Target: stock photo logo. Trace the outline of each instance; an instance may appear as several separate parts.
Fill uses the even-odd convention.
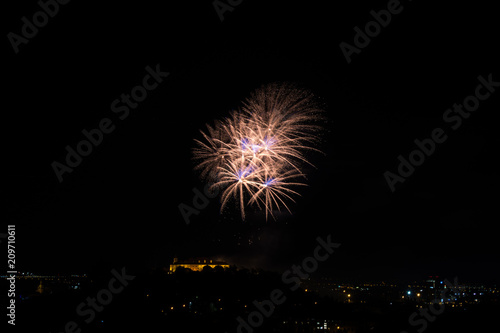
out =
[[[243,1],[244,0],[229,0],[225,1],[219,0],[214,0],[212,4],[221,22],[223,22],[225,18],[225,16],[224,16],[226,12],[233,12],[236,7],[240,5]]]
[[[66,144],[66,156],[64,162],[54,161],[50,164],[60,184],[64,181],[63,175],[71,173],[83,162],[84,158],[92,154],[93,150],[99,146],[105,138],[105,135],[112,133],[116,128],[115,122],[111,119],[106,117],[100,120],[98,126],[89,130],[83,129],[81,132],[85,139],[80,140],[74,147]],[[145,66],[145,70],[148,74],[144,75],[141,84],[135,86],[131,89],[129,94],[123,93],[111,103],[110,108],[111,112],[118,115],[117,118],[122,121],[128,118],[132,110],[136,109],[148,96],[148,92],[154,91],[171,73],[161,71],[160,64],[157,64],[154,70],[151,66]]]
[[[287,201],[294,201],[293,196],[300,195],[295,188],[306,185],[303,181],[306,176],[303,170],[304,165],[314,166],[307,160],[306,152],[311,151],[320,152],[316,147],[319,141],[319,134],[322,128],[318,123],[323,119],[323,111],[317,104],[312,93],[295,87],[290,84],[279,84],[275,83],[263,86],[252,93],[239,110],[231,112],[230,116],[215,122],[213,126],[207,125],[207,131],[201,131],[202,140],[194,139],[197,145],[193,152],[193,157],[196,164],[195,170],[200,171],[201,177],[211,184],[210,189],[221,193],[221,213],[227,205],[234,203],[239,208],[243,221],[245,217],[245,207],[252,206],[265,211],[266,221],[270,214],[274,219],[273,210],[279,210],[283,207],[291,213]]]
[[[320,263],[325,261],[342,245],[339,243],[333,243],[331,235],[327,235],[326,240],[320,237],[315,238],[318,244],[314,250],[313,256],[305,257],[300,265],[293,264],[290,269],[286,270],[282,275],[282,282],[289,287],[289,290],[293,292],[298,290],[302,283],[302,280],[308,279],[310,275],[316,272]],[[274,312],[277,306],[282,305],[288,299],[285,295],[285,291],[281,289],[275,289],[270,292],[269,298],[259,301],[255,299],[252,303],[256,309],[249,313],[246,319],[239,316],[235,319],[238,322],[237,333],[253,333],[255,329],[259,328],[264,324],[265,318],[269,318]]]
[[[353,38],[353,45],[343,41],[339,45],[340,48],[348,64],[352,63],[352,58],[353,54],[358,54],[370,44],[372,39],[377,37],[381,33],[382,29],[388,27],[391,22],[393,16],[399,14],[403,11],[404,7],[399,0],[389,0],[386,6],[386,8],[378,11],[371,10],[370,15],[374,19],[366,23],[363,30],[356,26],[354,28],[355,34]]]
[[[435,152],[437,148],[447,140],[448,136],[443,126],[434,128],[429,137],[421,140],[415,138],[414,143],[417,147],[410,152],[406,158],[402,155],[398,156],[399,165],[396,173],[389,171],[384,172],[384,177],[392,193],[396,191],[398,183],[403,183],[415,172],[416,168],[420,166]],[[461,127],[463,120],[468,119],[472,114],[478,110],[482,102],[485,102],[495,92],[497,87],[500,87],[500,81],[493,81],[493,72],[486,76],[480,75],[477,77],[478,83],[475,88],[474,93],[469,95],[464,98],[462,104],[458,103],[453,103],[453,108],[449,108],[443,113],[442,118],[445,124],[451,124],[450,128],[455,131]]]
[[[32,15],[31,20],[25,16],[21,17],[22,25],[19,34],[12,32],[7,33],[7,37],[13,49],[15,54],[19,53],[21,45],[26,45],[30,40],[35,38],[38,34],[40,29],[44,27],[49,23],[50,19],[55,17],[59,13],[61,5],[67,5],[71,0],[49,0],[45,1],[41,0],[37,2],[37,3],[41,10],[37,11]]]

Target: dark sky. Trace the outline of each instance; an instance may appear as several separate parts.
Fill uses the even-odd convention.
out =
[[[101,3],[69,2],[15,55],[8,38],[4,38],[4,129],[5,224],[17,224],[18,267],[19,271],[80,272],[103,266],[132,265],[157,268],[169,264],[172,256],[218,256],[237,264],[282,271],[313,253],[316,237],[330,235],[342,246],[317,273],[343,279],[419,279],[430,274],[481,281],[498,281],[498,169],[498,92],[492,95],[455,131],[442,121],[444,111],[475,92],[479,75],[499,80],[498,21],[492,4],[455,3],[440,7],[429,1],[402,2],[403,9],[348,65],[339,46],[341,42],[353,43],[355,25],[362,28],[373,19],[369,12],[387,8],[387,1],[336,1],[332,7],[324,1],[244,1],[220,21],[211,1],[166,3],[153,1]],[[177,205],[192,202],[192,189],[205,186],[194,171],[190,150],[204,125],[225,116],[260,85],[277,81],[290,81],[310,89],[323,103],[328,118],[321,146],[326,155],[311,154],[310,158],[317,168],[308,170],[308,186],[291,206],[292,212],[266,222],[257,211],[242,223],[237,211],[219,215],[217,198],[186,226]],[[408,156],[416,147],[413,140],[428,138],[435,127],[444,127],[449,138],[392,194],[382,174],[397,171],[398,155]],[[51,167],[53,161],[64,162],[66,145],[73,147],[83,138],[82,130],[96,128],[102,118],[110,118],[116,127],[60,184]],[[147,65],[171,73],[126,119],[120,121],[109,105],[141,82]],[[40,8],[34,0],[21,5],[6,4],[4,33],[20,33],[23,15],[30,18]]]

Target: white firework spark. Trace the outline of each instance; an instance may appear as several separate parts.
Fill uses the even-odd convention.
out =
[[[245,219],[245,207],[253,205],[265,210],[266,220],[275,208],[285,207],[290,213],[287,200],[294,202],[293,196],[300,194],[290,187],[304,184],[297,179],[306,177],[300,169],[305,164],[310,164],[304,154],[308,150],[320,151],[313,147],[318,141],[318,133],[321,128],[317,122],[322,119],[322,111],[317,105],[313,96],[309,91],[297,88],[289,84],[269,84],[258,89],[244,102],[240,110],[232,112],[229,117],[217,122],[212,126],[207,125],[206,132],[201,131],[204,140],[195,140],[197,146],[192,153],[198,165],[194,168],[201,171],[201,176],[212,182],[214,187],[222,189],[221,202],[221,211],[233,199],[239,204],[242,218]]]

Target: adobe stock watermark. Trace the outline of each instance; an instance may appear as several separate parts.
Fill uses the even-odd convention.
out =
[[[446,141],[448,137],[443,129],[439,127],[432,130],[430,137],[422,140],[415,139],[414,142],[417,147],[406,158],[401,155],[398,156],[399,163],[397,174],[389,171],[384,172],[384,177],[391,191],[394,192],[398,183],[402,183],[414,173],[416,167],[420,166],[426,161],[426,156],[429,157],[435,152],[437,144],[440,144]],[[457,130],[462,125],[463,119],[468,119],[472,113],[478,109],[481,101],[487,100],[495,91],[497,87],[500,87],[500,82],[494,81],[490,72],[487,79],[482,76],[478,76],[479,83],[476,87],[473,95],[469,95],[463,100],[462,104],[453,103],[453,108],[449,108],[444,112],[442,117],[445,123],[450,124],[453,130]]]
[[[339,243],[332,243],[331,239],[331,235],[328,235],[325,242],[321,237],[316,238],[319,244],[315,249],[312,256],[306,257],[300,265],[292,265],[290,270],[285,271],[282,275],[282,283],[289,285],[290,291],[295,291],[300,287],[301,279],[307,279],[311,273],[314,273],[318,268],[318,263],[326,261],[330,256],[341,244]],[[261,326],[264,322],[264,317],[269,318],[274,312],[276,306],[282,304],[287,300],[283,290],[279,289],[275,289],[270,292],[269,299],[260,301],[255,300],[252,302],[256,309],[250,313],[245,321],[240,315],[236,319],[239,324],[237,328],[237,333],[252,333],[257,328]]]
[[[63,180],[63,174],[71,172],[82,163],[83,159],[91,154],[94,148],[99,146],[104,141],[104,134],[109,134],[113,132],[116,127],[112,120],[106,117],[101,119],[97,128],[89,130],[83,129],[82,134],[85,138],[78,142],[75,148],[68,145],[65,147],[66,153],[65,164],[57,161],[52,161],[51,166],[60,184]],[[142,80],[142,84],[132,88],[130,94],[123,93],[116,99],[112,102],[110,107],[112,112],[118,115],[119,120],[124,120],[130,115],[130,109],[136,109],[139,105],[139,103],[145,100],[150,92],[157,88],[170,73],[161,71],[158,63],[154,69],[149,66],[144,67],[147,73]]]
[[[50,18],[54,18],[58,13],[61,5],[69,4],[70,0],[41,0],[37,2],[41,10],[34,13],[32,17],[31,22],[25,15],[20,19],[23,23],[20,31],[21,35],[11,32],[6,35],[16,55],[19,51],[19,45],[26,44],[38,34],[40,28],[45,27],[48,23]]]
[[[342,41],[339,45],[342,52],[348,64],[350,64],[352,60],[351,58],[353,54],[358,54],[371,43],[371,38],[374,38],[378,36],[383,28],[387,27],[391,21],[393,16],[401,13],[404,9],[399,0],[389,0],[387,4],[387,10],[383,9],[377,12],[373,10],[370,13],[374,20],[367,22],[362,30],[357,26],[354,27],[355,34],[353,40],[354,46]]]
[[[129,281],[135,280],[135,276],[127,275],[125,271],[125,267],[123,267],[120,273],[114,269],[111,272],[114,277],[109,280],[107,288],[104,288],[97,292],[96,297],[87,297],[85,301],[79,304],[76,308],[76,313],[81,317],[88,317],[83,321],[87,324],[91,323],[96,317],[96,312],[101,313],[107,305],[109,305],[112,301],[114,296],[122,292],[127,285],[128,287]],[[82,329],[76,321],[70,321],[65,324],[64,329],[65,330],[59,333],[81,333]]]
[[[430,305],[426,308],[422,308],[415,312],[410,315],[408,321],[411,326],[416,329],[418,333],[423,333],[427,328],[429,322],[434,322],[439,315],[445,311],[445,303],[441,304],[438,299],[434,299]],[[458,283],[458,278],[455,276],[453,284],[446,280],[444,281],[447,289],[443,289],[440,293],[440,297],[443,301],[448,298],[446,294],[447,291],[454,292],[459,292],[459,289],[457,289]],[[456,299],[452,294],[451,297],[454,301]],[[401,333],[410,333],[405,331],[401,331]]]
[[[193,215],[199,215],[200,211],[207,207],[211,199],[215,198],[219,192],[218,188],[209,183],[210,184],[206,184],[203,190],[203,193],[195,187],[191,190],[194,194],[192,201],[192,207],[185,203],[180,203],[178,206],[180,212],[186,224],[189,225],[190,223],[190,217]]]
[[[223,22],[225,18],[224,16],[226,12],[231,12],[244,1],[242,0],[214,0],[212,4],[221,22]]]

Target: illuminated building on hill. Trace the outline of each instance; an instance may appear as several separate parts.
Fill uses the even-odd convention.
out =
[[[205,266],[209,266],[209,267],[213,268],[217,266],[221,266],[223,268],[229,268],[229,264],[223,261],[204,258],[200,258],[194,259],[189,260],[179,261],[177,257],[173,259],[173,264],[170,265],[169,273],[174,273],[177,268],[181,267],[190,269],[193,271],[202,271]]]

